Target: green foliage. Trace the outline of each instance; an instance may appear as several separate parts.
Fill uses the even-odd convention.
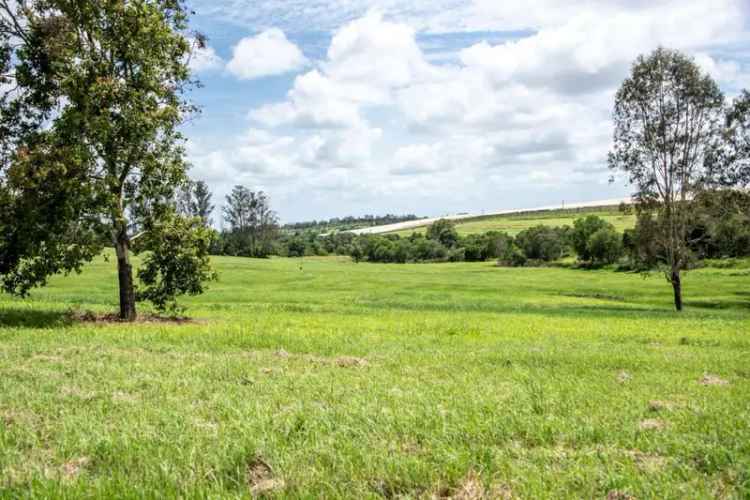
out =
[[[204,292],[205,283],[216,279],[216,274],[211,268],[209,260],[209,251],[214,231],[206,227],[202,218],[188,218],[174,214],[170,214],[147,226],[142,237],[137,240],[134,249],[137,253],[145,252],[142,264],[138,271],[138,276],[142,284],[138,289],[137,294],[138,299],[151,301],[160,312],[168,311],[174,314],[180,311],[176,299],[181,295],[198,295]]]
[[[590,215],[584,218],[580,218],[575,221],[570,236],[571,245],[581,261],[586,262],[591,262],[595,259],[590,249],[590,240],[592,235],[603,229],[610,229],[614,232],[614,227],[602,219],[594,215]]]
[[[623,255],[623,245],[622,236],[611,227],[603,227],[594,232],[588,239],[586,247],[589,258],[595,265],[606,265],[614,263]]]
[[[455,228],[455,223],[445,219],[441,219],[431,224],[427,231],[427,238],[438,242],[448,248],[455,246],[458,241],[458,234]]]
[[[563,228],[556,228],[540,225],[523,231],[516,236],[515,241],[517,245],[523,252],[527,259],[536,260],[544,262],[551,262],[561,258],[565,249],[565,236]]]
[[[123,319],[135,320],[135,305],[132,300],[133,280],[129,259],[132,234],[169,210],[178,187],[187,182],[183,137],[178,128],[195,109],[184,97],[192,83],[187,60],[192,49],[186,37],[188,10],[181,0],[134,0],[126,2],[73,2],[66,0],[18,2],[15,8],[5,3],[0,11],[0,33],[9,28],[15,40],[9,60],[6,45],[0,37],[0,66],[11,66],[16,91],[0,103],[0,149],[3,153],[0,168],[0,199],[6,211],[24,215],[10,222],[0,221],[0,271],[8,291],[23,293],[31,287],[44,284],[48,276],[57,272],[75,270],[102,250],[105,241],[117,249],[120,287],[120,314]],[[199,244],[197,239],[185,236],[185,244]],[[25,234],[33,235],[33,245]]]

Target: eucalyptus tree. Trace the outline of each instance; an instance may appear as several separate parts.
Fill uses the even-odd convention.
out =
[[[4,290],[21,295],[44,283],[51,274],[78,270],[107,246],[114,246],[117,260],[121,319],[136,319],[136,300],[158,298],[157,307],[173,302],[176,295],[201,293],[204,281],[211,278],[207,254],[210,233],[198,219],[182,219],[171,202],[176,189],[187,181],[184,141],[178,126],[196,110],[185,97],[192,82],[188,62],[194,44],[204,40],[188,33],[188,11],[183,0],[0,0],[0,66],[7,89],[0,101],[0,146],[4,154],[0,169],[0,270]],[[130,253],[148,252],[140,277],[145,287],[136,292]]]
[[[673,286],[675,308],[680,312],[683,307],[681,273],[690,266],[691,254],[688,241],[691,221],[695,217],[692,199],[709,185],[707,162],[716,144],[720,142],[725,99],[716,82],[708,75],[703,73],[692,59],[676,51],[660,48],[648,55],[637,57],[630,74],[616,94],[614,112],[614,144],[609,156],[609,165],[612,170],[624,172],[635,189],[634,197],[638,212],[653,214],[656,225],[654,236],[660,260],[665,263],[665,278]]]

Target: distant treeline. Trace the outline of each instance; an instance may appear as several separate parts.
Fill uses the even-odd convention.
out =
[[[270,198],[263,192],[253,192],[243,186],[236,186],[226,200],[222,215],[227,229],[215,232],[211,246],[211,254],[262,258],[274,255],[288,257],[347,255],[357,262],[401,263],[479,261],[496,260],[500,265],[513,266],[547,265],[565,258],[575,257],[581,265],[593,267],[616,264],[623,268],[643,270],[657,267],[665,262],[658,221],[653,211],[636,210],[636,223],[634,228],[619,232],[607,221],[595,215],[581,216],[571,226],[540,225],[526,229],[514,236],[498,231],[460,236],[453,222],[441,219],[429,226],[424,234],[415,232],[408,236],[394,234],[376,235],[356,235],[341,229],[343,221],[350,224],[380,221],[387,223],[416,219],[416,216],[373,216],[337,218],[322,222],[300,223],[298,230],[292,225],[280,227],[275,213],[270,207]],[[740,190],[704,191],[689,203],[694,216],[690,221],[688,246],[693,260],[750,256],[750,193]],[[192,185],[177,202],[182,211],[201,218],[209,224],[212,210],[211,196],[203,182]],[[619,211],[632,214],[633,206],[622,204]],[[328,225],[337,225],[337,229],[332,231]]]
[[[342,230],[346,230],[399,223],[409,221],[417,220],[421,218],[413,214],[398,215],[388,214],[383,216],[371,215],[366,215],[358,217],[353,216],[349,216],[341,218],[332,218],[327,220],[290,223],[283,225],[281,229],[294,231],[305,230],[327,230],[331,229]]]
[[[375,235],[356,235],[344,232],[322,236],[311,231],[281,236],[276,244],[276,254],[288,257],[338,255],[350,255],[354,261],[390,263],[479,261],[496,260],[500,265],[513,266],[547,265],[568,257],[575,257],[581,265],[592,267],[617,264],[623,269],[643,270],[655,268],[667,260],[661,252],[653,213],[644,211],[636,214],[636,226],[619,233],[608,221],[594,215],[577,218],[573,225],[556,227],[541,225],[529,228],[514,236],[498,231],[461,236],[451,221],[440,220],[430,226],[425,234],[417,233],[404,237],[397,234]],[[707,258],[729,258],[750,256],[750,194],[740,191],[717,191],[704,193],[693,201],[696,217],[691,223],[689,244],[694,261]],[[623,204],[620,209],[628,213],[633,208]]]

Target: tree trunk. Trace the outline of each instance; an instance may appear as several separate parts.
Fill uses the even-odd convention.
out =
[[[132,267],[130,263],[129,254],[129,242],[126,236],[118,236],[115,246],[117,256],[118,266],[119,295],[120,303],[120,311],[119,316],[121,320],[134,322],[136,318],[135,295]]]
[[[670,282],[672,283],[674,294],[674,299],[675,309],[679,312],[683,310],[682,296],[681,279],[680,273],[679,269],[672,270]]]

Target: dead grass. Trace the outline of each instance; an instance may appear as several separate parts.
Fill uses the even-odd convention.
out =
[[[666,424],[663,420],[657,419],[645,419],[640,421],[638,427],[642,430],[662,430],[666,428]]]
[[[729,385],[728,381],[719,377],[715,375],[708,374],[704,374],[704,376],[700,379],[699,384],[707,386],[722,386]]]
[[[271,467],[266,462],[257,457],[248,464],[246,476],[247,483],[253,496],[261,496],[285,488],[285,483],[283,479],[276,477]]]

